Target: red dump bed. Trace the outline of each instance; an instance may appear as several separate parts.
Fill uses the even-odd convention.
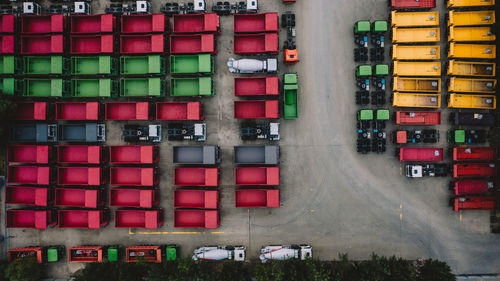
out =
[[[56,35],[21,35],[21,54],[25,55],[32,54],[34,55],[39,54],[51,54],[62,53],[64,49],[64,44],[63,35],[58,34]]]
[[[215,38],[214,34],[202,34],[182,35],[174,34],[170,36],[170,54],[186,54],[205,53],[209,53],[215,55],[217,51],[215,43]]]
[[[462,180],[454,182],[454,187],[455,195],[477,194],[481,194],[490,193],[497,189],[497,183],[494,181],[486,179],[482,179],[478,180]]]
[[[14,186],[7,186],[5,192],[5,204],[14,204],[36,206],[48,206],[48,189],[45,187],[36,187]]]
[[[120,228],[135,228],[156,229],[163,224],[162,213],[162,209],[158,210],[115,210],[115,227]]]
[[[217,209],[219,206],[219,196],[217,190],[203,190],[181,189],[175,189],[174,192],[174,208],[186,208],[209,209]]]
[[[235,167],[235,185],[263,185],[276,186],[280,184],[279,167]]]
[[[109,146],[109,162],[112,164],[152,164],[158,162],[159,158],[158,146],[148,145],[124,145],[122,146]]]
[[[38,120],[46,120],[47,114],[47,102],[16,102],[16,114],[14,119],[19,120],[31,120],[29,121]]]
[[[159,183],[159,172],[158,167],[154,168],[128,167],[110,167],[110,185],[119,186],[148,186],[150,187]]]
[[[75,145],[57,145],[57,162],[65,164],[100,164],[102,160],[102,150],[101,146]]]
[[[8,250],[8,261],[10,262],[18,260],[19,258],[23,258],[28,256],[36,258],[37,263],[43,263],[43,251],[44,251],[43,247],[29,247],[27,248],[16,248]]]
[[[219,217],[219,210],[192,210],[174,209],[174,228],[198,228],[213,229],[217,228],[220,224]]]
[[[200,102],[156,102],[156,119],[159,120],[204,120],[203,104]]]
[[[99,120],[99,102],[55,102],[56,112],[56,120],[65,120],[69,121],[76,120]]]
[[[453,150],[453,161],[493,161],[498,159],[497,152],[497,147],[454,147]]]
[[[234,77],[234,86],[235,96],[248,96],[271,95],[279,95],[279,82],[278,77],[274,76],[270,76],[266,77]]]
[[[17,163],[40,164],[48,164],[51,158],[51,147],[46,145],[9,145],[7,149],[7,163]]]
[[[160,263],[162,260],[162,251],[160,246],[134,246],[126,248],[126,262],[137,262],[139,261],[144,262],[151,262]]]
[[[50,211],[44,210],[15,209],[11,209],[6,211],[6,228],[27,228],[42,229],[46,229],[48,225],[52,225],[53,224],[51,215]]]
[[[64,30],[65,21],[65,17],[61,14],[51,14],[47,15],[23,15],[21,18],[21,32],[25,34],[31,34],[54,33],[62,33]]]
[[[399,160],[402,161],[443,161],[444,157],[444,148],[418,147],[402,147],[399,151]]]
[[[276,208],[280,207],[279,189],[236,189],[235,192],[235,208]]]
[[[173,14],[173,33],[192,33],[215,32],[219,32],[220,30],[219,16],[214,13],[206,13],[202,14]]]
[[[276,100],[238,100],[234,102],[234,118],[239,119],[252,119],[267,118],[272,119],[279,118],[278,101]]]
[[[436,0],[391,0],[391,8],[394,9],[420,9],[418,8],[424,9],[435,8],[436,6]]]
[[[108,220],[104,218],[104,210],[58,210],[58,226],[61,228],[80,228],[97,229],[108,224]]]
[[[100,205],[100,201],[99,194],[98,190],[83,189],[77,188],[55,188],[55,201],[54,205],[62,207],[71,207],[92,208],[96,208]]]
[[[120,35],[120,52],[123,54],[132,54],[155,53],[164,53],[164,34],[143,34],[141,35]]]
[[[8,166],[7,175],[7,182],[10,184],[20,184],[43,185],[48,185],[51,183],[50,174],[50,167],[32,166],[21,166],[15,165],[17,166]]]
[[[68,249],[68,261],[71,262],[103,262],[103,247],[99,246],[80,246],[76,247],[72,247]]]
[[[14,36],[12,35],[0,35],[0,53],[5,54],[13,54],[14,52]]]
[[[114,31],[115,23],[115,17],[111,14],[102,14],[98,15],[71,15],[71,33],[75,34],[94,33],[110,33]]]
[[[453,164],[453,178],[479,177],[493,177],[497,175],[497,166],[493,163],[469,163],[465,164]]]
[[[0,33],[12,33],[14,32],[15,22],[15,16],[12,14],[8,14],[4,15],[0,15]]]
[[[242,34],[234,33],[234,53],[239,54],[269,54],[276,55],[279,53],[278,44],[278,33],[270,33],[248,34]]]
[[[144,14],[142,15],[121,15],[121,33],[146,33],[165,32],[165,14]]]
[[[104,180],[100,177],[102,177],[102,173],[101,168],[97,167],[57,167],[58,175],[58,185],[79,185],[98,186],[104,183]]]
[[[219,172],[218,168],[194,168],[178,167],[174,169],[174,185],[181,186],[217,186],[220,180],[219,177]]]
[[[72,55],[81,54],[94,54],[113,53],[114,49],[113,47],[114,43],[114,39],[112,34],[107,34],[103,35],[70,35],[70,51]]]
[[[463,210],[492,210],[498,207],[498,196],[478,196],[476,197],[460,197],[454,199],[454,210],[458,212],[458,211]]]
[[[412,112],[408,111],[396,111],[396,124],[399,125],[441,125],[441,112],[437,111],[416,111]]]
[[[260,14],[234,14],[234,33],[248,33],[271,32],[279,32],[278,19],[278,13],[264,13]]]
[[[111,188],[109,192],[109,203],[111,207],[120,207],[143,208],[152,208],[153,206],[158,204],[158,198],[156,190],[148,189],[136,189],[128,188],[130,189],[120,188]]]
[[[149,102],[106,102],[105,105],[105,119],[108,120],[149,120]]]

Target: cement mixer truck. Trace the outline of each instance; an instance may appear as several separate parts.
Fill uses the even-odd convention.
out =
[[[249,74],[261,72],[268,73],[276,73],[278,70],[278,63],[276,58],[269,58],[264,60],[250,59],[241,59],[237,60],[233,58],[229,58],[227,63],[230,72],[234,73],[238,73]]]
[[[263,264],[269,260],[280,260],[297,259],[304,260],[308,258],[312,258],[312,247],[308,245],[272,245],[270,246],[266,246],[261,249],[260,261],[261,260]]]
[[[241,261],[245,261],[246,248],[242,246],[204,246],[194,250],[193,260],[197,260],[218,261],[228,259],[228,260]]]

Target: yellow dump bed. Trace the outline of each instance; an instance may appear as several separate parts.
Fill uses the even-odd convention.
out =
[[[448,58],[457,58],[478,59],[496,59],[496,45],[478,44],[462,44],[453,42],[449,44]]]
[[[409,107],[432,108],[440,108],[441,96],[440,94],[433,94],[411,93],[407,93],[393,92],[393,107]]]
[[[460,94],[451,94],[448,103],[448,107],[453,108],[476,109],[496,109],[496,97],[493,95],[482,95]]]
[[[403,77],[399,77],[395,76],[397,77],[393,77],[393,91],[404,92],[441,92],[441,78],[421,78]]]
[[[435,42],[439,42],[440,38],[439,27],[434,27],[430,28],[392,28],[392,43],[412,43]]]
[[[468,62],[462,61],[450,60],[448,66],[447,75],[452,76],[482,76],[495,77],[495,70],[496,64],[487,62]]]
[[[404,45],[393,45],[392,52],[392,59],[395,60],[440,60],[440,46],[434,45],[421,46],[417,45],[412,45],[408,46]]]
[[[451,77],[449,82],[448,89],[449,92],[454,92],[475,93],[494,94],[496,86],[496,79],[475,79],[463,78]]]
[[[393,68],[393,75],[398,76],[441,76],[441,62],[414,62],[394,61]]]
[[[494,6],[495,4],[495,0],[448,0],[447,3],[447,7],[450,8],[469,7],[489,6]]]
[[[449,26],[448,41],[451,42],[455,41],[464,42],[482,42],[495,41],[496,37],[492,31],[490,27],[461,27]]]
[[[391,27],[411,27],[432,26],[439,26],[439,11],[419,12],[401,12],[391,11]]]
[[[491,25],[495,24],[495,10],[486,10],[484,11],[449,11],[448,26],[470,26],[487,25]]]

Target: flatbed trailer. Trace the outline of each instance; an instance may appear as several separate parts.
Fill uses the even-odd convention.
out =
[[[120,209],[114,211],[115,223],[115,228],[133,228],[156,229],[163,225],[162,209],[152,210],[138,210],[140,209],[130,210]]]
[[[214,13],[203,13],[199,14],[173,14],[173,27],[172,31],[177,34],[180,33],[220,33],[220,27],[219,16]]]
[[[213,74],[215,65],[214,58],[209,54],[196,54],[192,55],[170,55],[170,73],[174,75],[179,74],[179,75],[186,74]]]
[[[67,75],[69,64],[69,60],[60,56],[23,56],[22,61],[22,74],[27,75]],[[13,67],[15,62],[11,62]]]
[[[101,34],[99,35],[70,35],[70,55],[93,54],[114,53],[114,39],[113,34]]]
[[[497,82],[497,79],[481,79],[463,78],[451,77],[449,81],[448,90],[450,92],[455,92],[474,93],[481,94],[485,93],[488,94],[494,94]]]
[[[15,143],[21,143],[34,142],[39,143],[56,142],[58,137],[57,132],[57,125],[53,124],[36,124],[18,124],[14,125],[11,129],[10,136],[11,141]]]
[[[458,196],[462,195],[477,194],[486,194],[494,192],[498,189],[498,182],[493,181],[488,179],[480,179],[478,180],[459,180],[454,182],[453,185],[454,190],[454,194]]]
[[[390,21],[392,27],[412,27],[435,26],[439,26],[439,11],[430,11],[408,12],[400,12],[393,10],[391,13]]]
[[[174,209],[174,228],[196,228],[215,229],[220,225],[219,214],[219,210],[194,210]]]
[[[160,53],[164,53],[164,44],[165,38],[163,34],[143,34],[139,35],[120,35],[120,54],[137,54]]]
[[[486,42],[495,41],[496,37],[492,31],[491,32],[491,27],[460,27],[450,26],[448,33],[448,42]]]
[[[495,6],[495,0],[447,0],[447,7],[450,8],[459,8],[478,7],[490,7]]]
[[[279,80],[277,76],[269,76],[265,77],[234,77],[234,90],[235,96],[256,96],[275,95],[279,95]]]
[[[89,262],[91,263],[96,262],[100,263],[104,262],[104,248],[101,246],[75,246],[77,247],[72,247],[68,249],[68,262],[85,262],[85,263]]]
[[[120,56],[120,75],[165,75],[165,60],[162,56],[158,55],[148,55],[144,56]]]
[[[66,17],[62,14],[49,14],[45,15],[21,15],[21,34],[40,34],[59,33],[63,33],[66,23]]]
[[[397,77],[393,77],[393,91],[402,92],[434,92],[441,93],[441,78],[429,78],[407,77],[401,77],[395,76]]]
[[[436,6],[436,0],[418,0],[420,1],[412,0],[389,0],[389,4],[392,9],[400,10],[417,9],[428,9],[435,8]]]
[[[156,102],[156,120],[204,120],[204,108],[202,102]]]
[[[15,42],[14,37],[13,35],[9,35],[3,34],[4,35],[0,35],[0,53],[3,54],[8,54],[13,55],[15,50]],[[28,42],[33,40],[33,38],[29,37],[26,39],[21,41],[26,43],[21,43],[22,45],[21,49],[22,54],[26,54],[28,52],[34,52],[32,43],[28,43],[31,45],[27,46]],[[45,46],[42,46],[42,51]],[[25,50],[27,51],[22,51]]]
[[[448,18],[447,22],[448,26],[473,26],[492,25],[496,23],[495,16],[495,10],[475,11],[458,11],[452,10],[448,12]]]
[[[29,97],[61,97],[63,96],[65,81],[62,79],[52,78],[54,79],[38,78],[26,78],[22,80],[22,85],[23,91],[22,96]]]
[[[16,109],[15,120],[27,120],[31,121],[46,120],[47,118],[47,102],[16,102]]]
[[[55,102],[55,120],[74,121],[95,121],[99,120],[99,102]]]
[[[165,32],[166,19],[165,14],[138,14],[134,15],[121,15],[121,34],[138,33],[161,33]]]
[[[462,94],[454,94],[450,94],[448,103],[448,107],[453,108],[477,109],[496,109],[496,96],[492,95],[484,95]]]
[[[47,229],[47,226],[53,226],[55,223],[53,219],[52,212],[47,210],[18,209],[10,209],[6,211],[6,228],[20,228],[43,229]]]
[[[235,167],[235,185],[245,186],[249,185],[256,186],[277,186],[280,184],[280,180],[279,167]]]
[[[249,33],[272,32],[279,32],[278,17],[278,13],[263,13],[259,14],[234,14],[234,33]]]
[[[221,162],[220,155],[220,148],[217,146],[213,146],[208,145],[204,146],[173,146],[173,164],[199,165],[216,165]]]
[[[465,61],[449,60],[448,65],[447,76],[477,76],[494,77],[496,74],[495,69],[496,71],[496,64],[488,62],[471,62]]]
[[[498,152],[496,147],[453,147],[453,161],[494,161],[498,159]]]
[[[235,189],[235,208],[280,208],[279,189]]]
[[[81,98],[108,98],[115,95],[116,87],[115,81],[108,78],[96,78],[92,79],[71,79],[71,90],[68,97]]]
[[[205,190],[183,189],[174,189],[174,208],[205,209],[216,209],[220,206],[219,198],[219,194],[218,190]]]
[[[94,145],[90,146],[86,145],[56,145],[57,151],[57,163],[62,164],[88,164],[90,165],[95,164],[99,164],[105,160],[102,154],[103,150],[101,146]]]
[[[174,167],[174,186],[197,186],[216,187],[220,182],[219,168],[198,168],[178,167]]]
[[[8,145],[7,150],[7,162],[10,163],[38,164],[47,164],[51,161],[52,157],[52,147],[47,145]]]
[[[259,54],[276,55],[279,53],[278,42],[278,33],[267,33],[247,34],[235,33],[233,38],[234,50],[234,54],[247,55],[257,55]]]
[[[451,42],[449,45],[448,54],[448,58],[471,59],[481,59],[494,60],[496,57],[496,45],[480,44],[467,44]]]
[[[234,164],[257,165],[279,165],[280,159],[280,150],[279,146],[271,145],[256,145],[252,146],[234,146]]]
[[[165,89],[166,85],[165,80],[159,77],[150,78],[144,77],[146,78],[120,78],[120,97],[160,97],[165,95]]]
[[[5,189],[5,204],[9,204],[26,205],[31,206],[44,207],[48,206],[49,202],[49,193],[47,187],[37,187],[15,186],[7,186]]]
[[[104,142],[106,138],[105,137],[105,124],[89,123],[78,123],[74,124],[59,124],[59,141],[70,142]]]
[[[114,15],[110,14],[100,14],[96,15],[71,15],[71,34],[74,34],[111,33],[113,32],[116,25],[116,19]]]
[[[415,62],[397,61],[393,61],[393,75],[396,76],[441,76],[441,62]]]
[[[427,43],[429,42],[434,43],[438,43],[440,40],[440,36],[439,27],[433,27],[429,28],[392,28],[392,43],[396,44],[397,43]]]
[[[444,160],[444,148],[416,147],[400,147],[399,150],[399,160],[402,161],[414,161],[412,162],[419,161],[417,162],[430,161],[439,162]]]
[[[149,106],[150,108],[149,102],[105,102],[105,120],[148,120],[152,119],[149,114]]]
[[[495,163],[462,163],[458,164],[453,164],[453,177],[456,178],[485,177],[495,177],[497,174],[497,168]]]
[[[117,72],[117,64],[116,59],[110,56],[71,56],[71,64],[70,71],[71,75],[115,75]]]
[[[159,167],[152,168],[134,167],[110,167],[110,185],[115,186],[138,186],[151,187],[159,183]]]
[[[454,125],[465,125],[480,126],[484,126],[491,127],[495,125],[496,121],[495,115],[491,113],[475,112],[455,112],[450,113],[450,119]]]
[[[278,100],[235,100],[234,103],[234,118],[237,119],[274,119],[279,118]]]
[[[111,188],[109,191],[109,203],[111,207],[117,207],[140,208],[151,208],[156,205],[158,205],[159,198],[158,189],[148,189],[126,188]]]
[[[68,207],[91,208],[96,208],[104,203],[100,197],[99,191],[95,189],[69,188],[55,188],[54,194],[54,206],[61,207]]]
[[[440,93],[433,93],[435,94],[428,93],[422,94],[424,93],[407,93],[393,92],[393,107],[404,107],[427,108],[440,108],[441,104],[441,97]]]
[[[92,186],[99,186],[105,183],[106,181],[103,174],[102,168],[98,167],[58,167],[57,170],[58,178],[57,184],[61,186],[67,186],[65,185],[73,186],[79,185]]]
[[[78,228],[95,229],[99,229],[103,226],[105,226],[109,223],[109,219],[107,217],[107,210],[86,210],[67,209],[63,210],[58,210],[58,224],[59,228]]]
[[[14,14],[2,14],[4,15],[0,15],[0,33],[14,33],[16,23],[16,19]]]
[[[170,36],[170,54],[187,54],[208,53],[213,55],[217,55],[217,50],[216,45],[215,38],[214,34],[198,34],[184,35],[174,34]]]
[[[462,210],[493,210],[498,208],[498,196],[478,196],[476,197],[472,196],[470,197],[460,197],[454,199],[454,209],[457,213]]]
[[[215,94],[214,84],[211,77],[199,77],[179,78],[175,77],[171,79],[170,86],[170,95],[175,97],[198,96],[214,96]]]
[[[108,150],[109,152],[109,160],[110,164],[150,164],[157,163],[159,159],[159,147],[151,145],[117,145],[115,146],[109,146]]]
[[[18,184],[41,185],[49,185],[52,183],[50,167],[44,166],[35,166],[13,165],[9,165],[7,168],[7,184]]]
[[[441,111],[397,111],[395,115],[396,115],[396,125],[441,125]]]
[[[134,246],[126,248],[126,262],[150,262],[161,263],[164,253],[164,251],[161,246]]]

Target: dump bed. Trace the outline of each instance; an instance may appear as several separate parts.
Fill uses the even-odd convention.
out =
[[[278,17],[278,13],[264,13],[260,14],[234,14],[234,33],[248,33],[271,32],[279,32]]]
[[[182,35],[174,34],[170,36],[170,54],[188,54],[205,53],[209,53],[215,55],[217,52],[214,34],[202,34]]]
[[[245,34],[235,33],[233,42],[234,44],[234,53],[244,55],[252,55],[261,54],[276,55],[279,53],[278,44],[278,33],[265,33],[249,34]]]
[[[391,19],[391,27],[412,27],[433,26],[439,26],[439,11],[411,12],[402,12],[392,11],[390,21]]]
[[[200,14],[173,14],[173,33],[192,33],[215,32],[220,32],[219,16],[214,13],[204,13]]]
[[[156,102],[156,119],[159,120],[204,120],[203,104],[200,102]]]
[[[495,10],[475,11],[455,11],[451,10],[448,14],[448,26],[470,26],[487,25],[491,25],[495,24]]]
[[[452,42],[449,44],[448,57],[451,58],[476,59],[496,59],[496,45],[478,44],[463,44]]]
[[[441,64],[439,61],[435,62],[414,62],[398,61],[394,61],[393,64],[394,66],[393,71],[393,75],[398,76],[441,76]]]
[[[47,120],[47,102],[16,102],[16,113],[13,119],[20,120],[28,120],[32,121],[39,120]]]
[[[234,163],[237,164],[274,165],[279,165],[280,161],[280,150],[279,146],[265,145],[258,146],[234,146]]]
[[[135,228],[156,229],[163,224],[162,210],[122,210],[115,210],[114,216],[115,218],[115,228]]]
[[[265,77],[234,77],[234,88],[235,96],[249,96],[272,95],[279,95],[279,82],[278,77],[274,76],[269,76]]]
[[[481,76],[494,77],[496,72],[495,73],[496,64],[487,62],[474,62],[462,61],[450,60],[448,63],[448,69],[447,74],[450,76]]]
[[[110,56],[73,56],[71,59],[71,75],[112,75],[116,74],[116,69],[117,67],[115,58],[113,58]]]
[[[15,20],[15,15],[11,14],[2,14],[4,15],[0,15],[0,33],[12,33],[14,32],[15,24],[16,18]]]
[[[55,188],[55,198],[54,205],[60,207],[69,207],[92,208],[96,208],[100,205],[100,201],[99,194],[98,190],[93,189],[95,190],[76,188]]]
[[[14,36],[12,35],[0,35],[0,54],[14,54],[15,48]],[[26,54],[32,52],[36,53],[37,52],[33,47],[33,43],[30,42],[34,40],[31,36],[22,36],[22,38],[27,37],[26,39],[22,39],[21,48],[21,52],[22,54]],[[40,46],[42,47],[42,51],[46,49],[47,47],[45,43],[44,45]],[[50,47],[49,45],[49,51],[51,51]],[[62,49],[59,51],[62,52]],[[62,48],[62,44],[60,47]],[[29,44],[29,46],[26,45]],[[56,46],[59,47],[59,45]],[[50,41],[49,44],[50,46]]]
[[[219,210],[190,210],[174,209],[174,228],[198,228],[213,229],[217,228],[220,224],[219,217]]]
[[[450,116],[451,121],[456,125],[465,125],[480,126],[484,126],[491,127],[495,125],[496,121],[495,115],[491,113],[475,112],[452,112]]]
[[[440,36],[439,27],[434,27],[430,28],[392,28],[392,43],[418,43],[431,42],[436,43],[440,41]]]
[[[416,147],[401,147],[399,150],[399,161],[417,161],[419,162],[424,161],[444,161],[444,148]]]
[[[106,102],[105,105],[105,120],[149,120],[149,102]]]
[[[53,142],[57,141],[57,125],[51,124],[16,124],[11,128],[11,132],[10,136],[12,142],[38,142],[36,143],[45,142]]]
[[[61,33],[64,31],[65,23],[65,19],[64,15],[60,14],[49,14],[47,15],[25,15],[21,16],[21,33],[26,34],[32,34],[55,33]]]
[[[48,164],[52,157],[52,150],[50,146],[44,145],[9,145],[7,148],[7,162],[10,163],[40,164]]]
[[[218,146],[173,146],[173,164],[186,164],[209,165],[215,165],[220,163],[219,148]]]
[[[170,55],[170,70],[171,74],[212,74],[214,71],[214,58],[209,54],[199,54],[195,55]]]
[[[14,209],[6,210],[6,228],[25,228],[42,229],[46,229],[48,225],[52,223],[51,219],[51,215],[50,211],[42,210],[15,209]]]
[[[480,42],[495,41],[496,37],[492,31],[490,27],[460,27],[450,26],[448,33],[448,41],[451,42],[457,41],[460,42]]]
[[[188,208],[211,209],[217,209],[219,206],[219,195],[217,190],[204,190],[182,189],[175,189],[174,192],[174,208]]]
[[[133,54],[156,53],[164,53],[164,41],[165,39],[163,34],[143,34],[139,35],[120,35],[120,53],[125,54]]]
[[[162,260],[162,250],[160,246],[134,246],[126,248],[126,262],[137,262],[139,261],[144,262],[153,262],[160,263]]]
[[[110,185],[117,186],[142,186],[151,187],[159,183],[159,167],[153,168],[129,167],[110,167]]]
[[[153,78],[122,78],[120,81],[120,97],[157,97],[164,96],[165,92],[165,81],[158,77]]]
[[[212,186],[216,187],[220,183],[219,172],[219,168],[195,168],[179,167],[175,167],[174,170],[174,185],[179,186]]]
[[[66,164],[99,164],[103,161],[102,152],[102,146],[72,145],[57,145],[57,163]]]
[[[495,177],[497,174],[497,166],[493,163],[464,163],[460,164],[453,164],[453,177],[456,178],[479,177]]]
[[[72,247],[68,249],[68,262],[98,262],[100,263],[104,261],[103,255],[104,251],[103,247],[101,246],[78,246],[76,247]]]
[[[108,221],[105,215],[103,210],[68,210],[58,210],[58,224],[59,228],[78,228],[97,229],[108,224]]]
[[[110,97],[115,94],[114,90],[114,86],[115,80],[98,78],[96,79],[71,79],[71,90],[70,97],[74,97],[83,98],[88,97],[92,98],[103,97]]]
[[[23,91],[22,95],[28,97],[62,97],[63,94],[64,82],[66,82],[61,79],[55,79],[33,78],[27,78],[22,81],[23,86]]]
[[[68,60],[60,56],[24,56],[22,61],[23,67],[22,74],[27,75],[66,75],[68,67]],[[14,63],[12,61],[12,67],[14,67]]]
[[[448,0],[447,3],[447,7],[450,8],[458,8],[477,7],[482,7],[495,6],[495,0]]]
[[[64,44],[63,35],[57,34],[53,35],[21,35],[21,55],[52,54],[63,53],[64,48]],[[3,37],[2,44],[2,51],[3,53],[7,52],[8,48],[6,46],[8,38]]]
[[[406,92],[432,92],[441,93],[441,78],[423,78],[401,77],[397,77],[397,76],[393,78],[393,91]]]
[[[426,9],[435,8],[436,6],[436,0],[418,0],[420,1],[412,0],[391,0],[390,4],[392,9],[404,9],[402,10],[409,9]]]
[[[100,167],[58,167],[57,170],[58,175],[57,176],[58,179],[57,184],[60,185],[80,185],[95,186],[99,186],[105,182],[102,171]]]
[[[496,86],[496,79],[473,79],[463,78],[451,77],[449,81],[448,92],[454,92],[477,93],[479,94],[484,93],[494,94]]]
[[[248,185],[271,186],[278,186],[280,183],[279,167],[235,167],[235,185]]]
[[[454,191],[455,195],[478,194],[484,194],[494,192],[497,188],[497,183],[493,181],[486,179],[481,179],[477,180],[461,180],[454,182]]]
[[[121,15],[121,33],[125,34],[128,33],[157,33],[155,32],[163,33],[165,30],[165,14],[138,14],[134,15]]]
[[[276,208],[280,207],[279,189],[236,189],[235,192],[235,208]]]
[[[498,208],[498,196],[478,196],[476,197],[460,197],[454,199],[454,210],[457,212],[463,210],[493,210]]]
[[[71,33],[74,34],[104,33],[111,33],[114,31],[115,23],[115,17],[111,14],[102,14],[98,15],[71,15]]]
[[[44,259],[44,248],[42,247],[29,247],[27,248],[19,248],[9,249],[7,253],[8,255],[8,261],[11,262],[19,260],[21,258],[28,257],[32,257],[36,259],[37,263],[43,263]]]
[[[406,107],[429,108],[440,108],[441,104],[441,97],[440,93],[431,94],[431,93],[422,94],[422,93],[407,93],[393,92],[393,107]]]
[[[392,52],[392,59],[395,60],[440,60],[440,46],[436,45],[393,45]]]
[[[55,111],[56,109],[55,118],[56,120],[75,121],[99,120],[99,102],[55,102]]]
[[[63,124],[59,125],[59,140],[67,142],[101,142],[105,141],[105,124],[89,123],[82,124],[81,122],[76,124]]]
[[[36,187],[14,186],[7,186],[5,189],[5,204],[14,204],[44,207],[48,205],[48,189],[45,187]]]
[[[213,82],[211,77],[199,77],[181,78],[177,78],[175,77],[171,79],[170,86],[170,96],[178,96],[182,97],[191,96],[214,96],[214,87]]]
[[[441,112],[439,111],[396,111],[396,125],[441,125]]]
[[[70,35],[70,51],[71,55],[88,54],[94,54],[113,53],[114,49],[113,47],[114,43],[114,39],[112,34],[104,34],[100,35]]]
[[[159,55],[151,55],[147,56],[120,56],[120,75],[161,75],[165,74],[165,61],[163,57]]]
[[[148,145],[119,145],[115,146],[109,146],[109,162],[112,164],[152,164],[158,162],[159,158],[159,150],[158,146]]]
[[[142,208],[152,208],[153,206],[158,204],[158,197],[157,190],[150,189],[120,188],[111,188],[109,192],[109,203],[111,207],[119,207]]]
[[[453,161],[494,161],[498,159],[497,148],[495,147],[453,147]]]
[[[12,55],[6,55],[4,56],[0,56],[0,75],[12,75],[19,72],[19,58]]]
[[[41,185],[48,185],[52,183],[51,178],[51,172],[49,167],[35,166],[24,166],[17,165],[13,166],[8,166],[7,173],[7,184],[18,184]]]
[[[239,119],[258,119],[265,118],[272,119],[279,118],[278,101],[276,100],[235,100],[234,103],[234,118]]]
[[[461,94],[450,94],[448,103],[448,107],[453,108],[458,108],[481,109],[496,109],[496,96],[492,95],[483,95]]]

